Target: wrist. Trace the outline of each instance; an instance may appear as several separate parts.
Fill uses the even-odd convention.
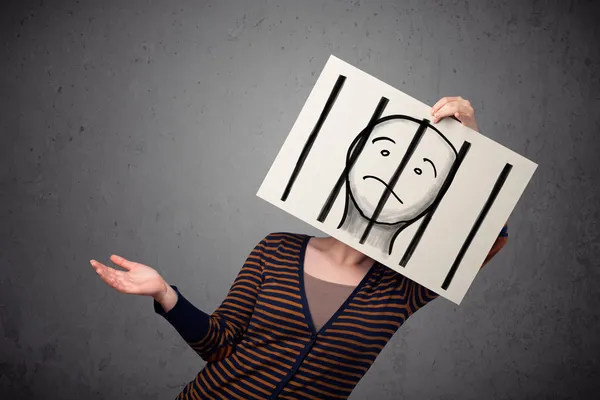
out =
[[[166,291],[164,293],[158,294],[153,298],[159,303],[163,309],[165,313],[169,312],[176,304],[178,301],[178,295],[176,291],[169,285],[165,282]]]
[[[161,290],[151,296],[158,302],[161,303],[164,299],[166,296],[170,288],[166,281],[162,280]]]

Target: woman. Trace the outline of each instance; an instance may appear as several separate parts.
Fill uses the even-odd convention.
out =
[[[211,316],[189,304],[175,286],[170,286],[153,268],[112,255],[110,260],[128,271],[118,271],[91,259],[91,264],[104,281],[120,292],[154,297],[154,310],[173,325],[185,341],[208,363],[179,395],[177,399],[346,399],[385,345],[406,319],[438,295],[413,281],[378,263],[358,251],[331,237],[320,238],[290,233],[273,233],[264,238],[251,252],[222,304]],[[458,97],[441,98],[432,109],[434,123],[445,117],[454,117],[470,128],[477,130],[473,109],[468,101]],[[483,266],[506,244],[507,234],[505,226],[485,259]]]

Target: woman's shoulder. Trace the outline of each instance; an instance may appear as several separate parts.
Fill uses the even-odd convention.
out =
[[[298,261],[302,256],[303,250],[307,241],[310,236],[305,234],[289,232],[272,232],[265,236],[256,247],[255,250],[259,251],[265,263],[272,268],[276,268],[280,266],[294,267],[298,265]]]
[[[300,249],[306,240],[306,239],[310,237],[309,235],[301,233],[287,232],[280,231],[278,232],[273,232],[268,234],[263,238],[259,244],[270,248],[278,247],[282,245],[296,248]]]

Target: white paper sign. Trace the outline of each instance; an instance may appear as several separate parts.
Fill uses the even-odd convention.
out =
[[[331,55],[258,192],[258,196],[457,304],[460,303],[538,165],[448,117],[436,124],[431,121],[431,107]]]

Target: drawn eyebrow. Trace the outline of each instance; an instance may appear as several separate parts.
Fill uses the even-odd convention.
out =
[[[434,172],[434,177],[437,177],[437,172],[436,168],[434,164],[431,160],[427,158],[423,158],[423,161],[428,162],[432,165]]]
[[[381,140],[387,140],[395,144],[396,144],[396,142],[390,138],[383,136],[382,137],[378,137],[372,140],[372,143],[374,143]]]

